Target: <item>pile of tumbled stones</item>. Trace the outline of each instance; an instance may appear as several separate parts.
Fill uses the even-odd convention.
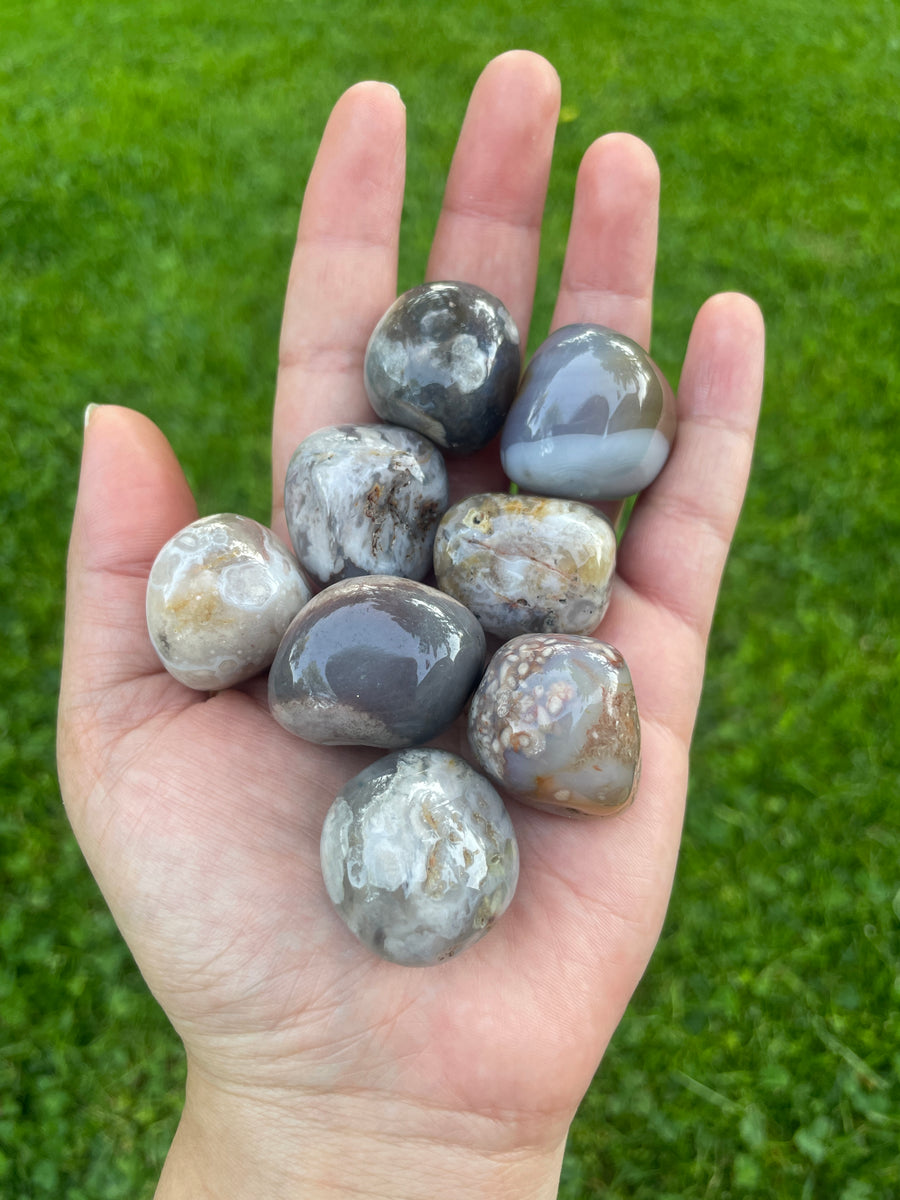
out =
[[[589,636],[608,608],[617,544],[612,526],[591,502],[624,499],[648,485],[664,464],[675,432],[674,398],[665,379],[640,345],[597,324],[559,328],[536,351],[520,380],[519,334],[499,299],[468,283],[439,281],[400,295],[376,326],[366,351],[363,381],[380,422],[322,428],[299,444],[286,471],[285,512],[294,555],[268,529],[241,515],[221,514],[196,521],[167,542],[150,571],[146,608],[151,641],[168,671],[186,686],[211,692],[230,687],[268,669],[269,708],[278,724],[300,738],[320,744],[373,746],[391,751],[347,783],[327,813],[320,844],[325,889],[350,929],[367,947],[396,964],[423,965],[444,961],[481,937],[510,904],[520,869],[513,826],[497,789],[528,804],[560,813],[614,813],[633,798],[640,770],[640,730],[629,670],[618,650]],[[443,453],[472,455],[501,433],[500,455],[512,492],[474,494],[451,505]],[[456,753],[428,747],[468,706],[468,741],[479,772]],[[500,645],[486,666],[488,638]]]

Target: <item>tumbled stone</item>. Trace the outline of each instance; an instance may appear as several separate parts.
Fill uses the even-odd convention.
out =
[[[398,575],[420,580],[431,570],[433,542],[437,524],[449,501],[447,474],[441,454],[429,440],[414,431],[387,424],[345,425],[320,429],[302,441],[290,460],[285,479],[285,514],[291,540],[301,565],[322,585],[362,574]]]
[[[483,668],[486,638],[475,616],[455,599],[421,582],[373,574],[337,582],[315,596],[286,631],[269,674],[269,704],[274,717],[285,729],[309,741],[325,744],[357,744],[393,749],[423,743],[435,736],[460,713]]]
[[[151,641],[165,668],[182,683],[197,690],[221,690],[258,674],[270,665],[285,630],[312,593],[295,559],[270,530],[252,519],[235,514],[218,514],[197,520],[172,537],[158,553],[149,575],[146,599],[146,616]]]
[[[492,780],[517,798],[535,806],[560,811],[606,815],[620,811],[632,801],[638,783],[640,767],[640,731],[637,707],[630,674],[621,654],[613,647],[589,638],[572,635],[529,634],[513,639],[495,653],[473,698],[469,716],[469,742],[479,764]]]
[[[476,615],[486,631],[505,640],[527,632],[587,633],[597,627],[608,606],[616,558],[616,538],[610,523],[592,507],[571,500],[485,492],[458,502],[445,513],[439,525],[434,547],[434,568],[438,586],[461,601]]]
[[[516,391],[520,370],[519,334],[508,311],[496,296],[471,284],[448,281],[423,284],[402,294],[379,320],[368,343],[364,365],[365,386],[373,409],[384,420],[417,430],[442,447],[467,454],[485,445],[500,430]]]
[[[669,454],[675,431],[675,402],[671,388],[649,355],[636,342],[603,326],[580,324],[559,328],[538,347],[523,376],[519,390],[506,420],[501,440],[501,458],[506,475],[524,489],[547,495],[594,501],[623,499],[647,487],[661,470]]]
[[[439,964],[479,940],[509,905],[517,885],[519,859],[514,829],[502,801],[491,784],[457,755],[434,749],[410,749],[383,757],[349,781],[335,800],[326,817],[321,838],[321,862],[327,892],[353,934],[372,951],[393,963],[410,966]]]

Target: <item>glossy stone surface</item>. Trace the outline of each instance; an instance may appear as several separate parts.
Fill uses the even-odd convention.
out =
[[[499,299],[482,289],[466,283],[444,281],[422,285],[402,294],[378,322],[367,346],[364,367],[365,386],[373,409],[384,420],[417,430],[442,447],[467,454],[483,446],[500,430],[518,386],[520,369],[519,336],[511,316]]]
[[[271,531],[254,520],[235,514],[218,514],[198,520],[180,531],[162,547],[150,571],[146,599],[146,611],[149,636],[165,668],[182,683],[197,690],[221,690],[257,674],[269,667],[285,630],[312,593],[295,559]]]
[[[395,749],[428,741],[459,715],[480,675],[484,663],[485,636],[477,620],[460,602],[425,584],[396,577],[364,576],[335,583],[312,599],[287,630],[269,674],[269,704],[274,717],[284,728],[307,740],[324,744],[356,744]]]
[[[322,870],[328,894],[352,932],[372,951],[395,964],[425,966],[443,962],[481,938],[510,904],[517,883],[519,860],[514,830],[503,803],[492,786],[461,758],[445,751],[413,748],[384,757],[352,779],[336,798],[325,819],[321,840]]]
[[[630,674],[622,656],[614,647],[585,637],[535,634],[512,639],[495,654],[471,703],[469,721],[469,739],[474,755],[489,777],[517,798],[544,809],[605,815],[620,811],[631,802],[638,783],[640,764],[640,732],[637,708]]]
[[[559,328],[537,349],[523,376],[520,387],[504,426],[501,442],[501,457],[506,475],[524,489],[542,494],[592,501],[623,499],[647,487],[661,470],[669,454],[675,431],[675,402],[671,388],[648,354],[634,341],[605,327],[584,324]]]
[[[506,640],[527,632],[588,633],[598,625],[608,606],[616,556],[616,539],[610,523],[592,507],[574,501],[533,496],[489,493],[472,496],[449,508],[439,524],[434,549],[434,567],[438,585],[473,611],[486,631]]]
[[[289,462],[285,486],[285,514],[292,543],[300,563],[321,585],[364,574],[398,575],[419,580],[430,571],[436,526],[449,501],[446,469],[440,451],[419,433],[392,425],[347,425],[322,428],[300,443]]]

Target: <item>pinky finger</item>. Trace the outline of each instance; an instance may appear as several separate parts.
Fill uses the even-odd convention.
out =
[[[708,300],[698,313],[690,338],[678,393],[678,426],[672,454],[659,478],[639,497],[623,540],[616,569],[625,588],[625,610],[638,605],[673,620],[687,636],[679,640],[689,653],[682,678],[692,680],[699,695],[705,645],[714,611],[719,584],[746,490],[762,393],[764,356],[764,326],[759,307],[746,296],[723,293]]]

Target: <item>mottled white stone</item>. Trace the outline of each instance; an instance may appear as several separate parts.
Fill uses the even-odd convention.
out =
[[[322,585],[362,574],[398,575],[420,581],[430,570],[436,526],[449,501],[447,474],[441,453],[427,438],[409,429],[387,424],[349,424],[319,429],[299,444],[287,468],[284,496],[286,518],[293,547],[302,566]]]
[[[458,502],[447,511],[439,524],[434,547],[434,566],[438,586],[461,601],[476,615],[485,630],[505,640],[527,632],[588,633],[597,627],[608,607],[616,557],[616,540],[611,524],[592,507],[566,499],[484,492]]]
[[[322,872],[328,894],[352,932],[371,950],[394,963],[413,967],[443,962],[482,937],[510,903],[517,883],[519,859],[513,826],[502,802],[492,785],[457,755],[434,749],[409,749],[384,757],[349,781],[332,805],[325,819],[321,840]]]
[[[151,641],[165,668],[182,683],[197,690],[221,690],[260,673],[270,665],[286,628],[311,596],[311,590],[294,558],[270,530],[253,520],[236,514],[218,514],[198,520],[180,531],[162,547],[150,571],[146,599],[146,616]]]

